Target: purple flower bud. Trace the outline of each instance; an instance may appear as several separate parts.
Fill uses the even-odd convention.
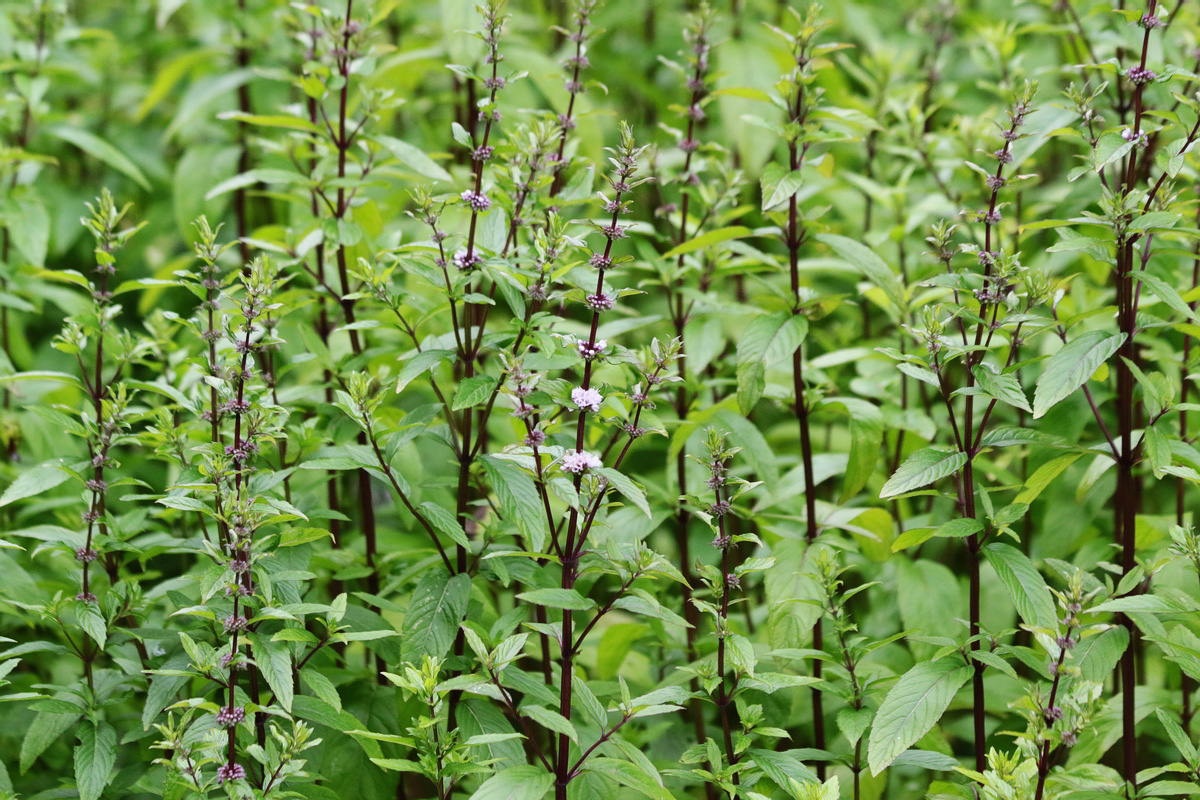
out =
[[[472,155],[473,160],[485,162],[491,159],[494,154],[494,147],[489,145],[476,148]]]
[[[502,77],[489,78],[484,81],[485,88],[491,90],[504,88],[506,85],[506,78]]]
[[[85,484],[86,488],[93,492],[99,493],[104,492],[107,488],[107,483],[101,479],[89,479]]]
[[[1155,80],[1157,76],[1155,72],[1137,65],[1129,68],[1125,73],[1130,82],[1137,86],[1141,86],[1149,83]]]
[[[726,577],[726,585],[732,589],[740,589],[740,577],[734,574],[728,574]]]
[[[986,179],[986,187],[994,192],[998,190],[1005,185],[1006,181],[1004,177],[996,175],[989,175]]]
[[[99,555],[95,549],[81,547],[75,550],[75,559],[81,563],[89,563],[98,559]]]
[[[231,615],[223,620],[224,633],[230,633],[243,631],[247,627],[248,621],[246,617],[238,615]]]
[[[243,707],[228,706],[220,709],[216,716],[216,721],[218,725],[224,728],[231,728],[241,723],[245,717],[245,711]]]
[[[723,550],[729,547],[731,543],[731,537],[727,535],[723,536],[719,535],[712,540],[711,545],[716,549]]]
[[[485,211],[490,208],[490,199],[483,193],[474,191],[469,189],[463,191],[460,196],[462,200],[470,206],[477,213]]]
[[[96,595],[90,592],[81,592],[76,595],[75,600],[90,604],[96,604],[98,601]]]
[[[614,301],[612,297],[606,293],[592,294],[588,295],[585,301],[588,307],[595,311],[605,311],[614,308]]]
[[[708,513],[713,516],[720,517],[727,515],[731,510],[731,505],[729,501],[725,500],[721,500],[709,506]]]
[[[692,153],[699,149],[700,144],[697,140],[689,138],[684,138],[678,142],[679,149],[686,153]]]
[[[609,240],[617,240],[625,238],[627,234],[627,229],[619,224],[610,224],[612,225],[601,226],[600,230]]]
[[[459,249],[453,256],[453,261],[456,267],[462,271],[466,271],[476,266],[482,262],[482,258],[477,252],[469,255],[465,249]]]
[[[222,783],[236,781],[245,779],[246,775],[244,767],[236,763],[227,763],[218,768],[217,773],[218,783]]]
[[[545,433],[541,430],[536,428],[531,430],[524,440],[524,445],[531,447],[539,447],[544,444],[546,437]]]
[[[1004,148],[995,152],[994,155],[998,162],[1002,164],[1011,164],[1013,161],[1013,157],[1011,153],[1007,148]]]
[[[613,263],[611,257],[605,255],[601,253],[594,253],[589,260],[589,265],[598,269],[607,269],[611,267]]]

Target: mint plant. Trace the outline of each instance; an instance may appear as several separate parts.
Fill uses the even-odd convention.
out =
[[[1200,128],[1197,8],[1157,2],[707,3],[321,1],[123,4],[0,1],[6,91],[0,119],[0,715],[0,797],[524,800],[606,798],[1126,800],[1194,794],[1200,645],[1200,543],[1193,511],[1200,459],[1194,439],[1199,235],[1194,151]]]

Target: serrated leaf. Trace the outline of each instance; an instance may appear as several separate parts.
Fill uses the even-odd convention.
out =
[[[116,748],[117,740],[115,730],[108,723],[85,721],[77,730],[79,742],[74,751],[74,766],[76,782],[81,800],[98,800],[109,781],[109,776],[116,762]]]
[[[877,775],[893,763],[898,756],[928,732],[941,717],[958,691],[971,677],[973,668],[952,657],[936,661],[919,662],[901,677],[886,696],[877,713],[868,740],[868,765],[873,775]]]
[[[987,559],[1010,594],[1020,618],[1027,626],[1053,629],[1057,629],[1057,616],[1054,600],[1046,583],[1030,559],[1022,552],[1007,544],[993,543],[984,548]]]
[[[925,448],[912,453],[884,485],[880,494],[881,500],[915,490],[955,473],[966,463],[967,457],[963,452],[942,450],[935,448]]]
[[[1033,407],[1033,418],[1041,418],[1055,405],[1069,396],[1086,383],[1092,376],[1123,344],[1125,337],[1123,333],[1110,334],[1103,331],[1094,331],[1083,334],[1067,344],[1046,362],[1036,385]]]
[[[419,663],[422,656],[427,655],[434,658],[441,658],[449,651],[466,611],[470,593],[470,578],[463,573],[450,577],[443,569],[434,569],[425,573],[414,590],[403,624],[402,652],[404,661]]]

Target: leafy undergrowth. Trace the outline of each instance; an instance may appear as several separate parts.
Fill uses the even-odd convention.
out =
[[[1200,795],[1200,749],[1192,735],[1200,669],[1200,538],[1192,527],[1200,463],[1195,437],[1200,238],[1193,146],[1200,132],[1200,13],[1194,5],[1099,0],[838,2],[825,9],[773,0],[488,2],[402,0],[6,0],[0,3],[0,52],[5,74],[0,221],[0,796],[27,798],[284,798],[896,800],[1091,800]]]

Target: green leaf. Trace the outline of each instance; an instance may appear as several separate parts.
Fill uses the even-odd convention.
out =
[[[532,719],[540,725],[556,733],[565,735],[575,743],[579,744],[579,736],[573,724],[559,713],[543,706],[527,705],[521,709],[522,713]]]
[[[772,162],[764,167],[760,181],[762,193],[762,201],[761,208],[764,213],[778,210],[793,197],[803,184],[803,173],[799,170],[789,171],[784,165]]]
[[[830,234],[818,234],[815,238],[831,247],[838,256],[853,266],[871,282],[880,288],[899,311],[907,307],[903,288],[896,273],[876,252],[859,242],[846,237]]]
[[[541,800],[554,785],[554,776],[540,766],[522,765],[504,769],[486,780],[471,796],[469,800]]]
[[[421,150],[410,144],[394,137],[383,135],[375,135],[375,139],[393,154],[395,158],[418,174],[436,181],[440,181],[448,183],[452,181],[452,176]]]
[[[428,655],[434,658],[441,658],[449,651],[466,611],[470,593],[470,578],[463,573],[450,577],[443,569],[433,569],[426,572],[414,590],[407,613],[403,621],[402,660],[412,662],[420,662],[422,656]]]
[[[424,517],[438,530],[460,546],[469,547],[469,540],[462,526],[452,513],[439,504],[428,502],[422,502],[419,506]]]
[[[607,468],[596,468],[595,472],[605,477],[611,485],[624,497],[644,513],[647,518],[651,517],[651,510],[644,493],[632,480],[615,469]]]
[[[1014,374],[998,373],[990,364],[979,364],[973,371],[980,390],[986,395],[1006,404],[1023,410],[1027,412],[1033,411],[1019,382]]]
[[[958,691],[971,677],[973,669],[952,656],[938,661],[919,662],[901,677],[886,696],[877,713],[868,740],[868,765],[873,775],[877,775],[889,766],[903,752],[923,736],[936,724]]]
[[[64,125],[58,125],[46,129],[46,133],[74,146],[131,178],[144,189],[149,190],[150,186],[139,167],[122,152],[111,144],[88,131],[82,129]]]
[[[1126,336],[1122,333],[1110,334],[1103,331],[1094,331],[1083,334],[1063,347],[1046,362],[1036,385],[1033,409],[1034,418],[1041,418],[1055,405],[1076,391],[1120,348]]]
[[[1196,313],[1182,298],[1177,290],[1165,281],[1147,272],[1140,270],[1134,272],[1133,276],[1167,305],[1186,319],[1196,320],[1198,318]]]
[[[1007,544],[993,543],[984,548],[987,559],[995,570],[1011,596],[1019,616],[1028,626],[1053,630],[1057,629],[1057,615],[1054,601],[1049,588],[1031,560],[1022,552]]]
[[[257,633],[248,633],[248,637],[252,645],[254,660],[271,689],[276,701],[289,713],[292,709],[294,690],[291,652],[288,643],[271,639]]]
[[[585,771],[601,774],[638,793],[653,800],[675,800],[674,796],[663,786],[659,777],[649,774],[636,763],[613,758],[593,756],[586,761],[584,767]]]
[[[802,325],[790,323],[793,318],[803,320],[787,312],[759,315],[749,323],[738,340],[737,355],[737,392],[739,408],[743,415],[749,414],[765,389],[765,375],[768,350],[780,350],[779,346],[772,347],[778,337],[787,336],[786,345],[792,348],[788,355],[803,342],[807,329],[807,321]]]
[[[925,448],[912,453],[884,485],[880,494],[882,500],[915,490],[955,473],[964,466],[967,460],[966,454],[956,451],[947,451],[934,448]]]
[[[67,714],[39,711],[28,726],[22,741],[19,758],[20,773],[25,773],[46,749],[68,730],[75,726],[80,718],[78,714]]]
[[[497,384],[497,380],[491,376],[476,376],[462,381],[457,390],[452,402],[452,410],[456,411],[475,406],[485,401],[492,393]]]
[[[722,242],[746,237],[752,233],[751,229],[741,226],[730,226],[709,231],[699,236],[681,244],[664,253],[662,257],[668,260],[678,256],[706,248]]]
[[[545,514],[537,487],[532,477],[509,460],[486,456],[481,460],[505,520],[515,525],[519,533],[526,537],[529,547],[535,552],[543,552],[547,535]]]
[[[1065,453],[1054,458],[1042,465],[1027,478],[1025,488],[1017,494],[1013,501],[1014,503],[1031,504],[1051,482],[1069,466],[1081,457],[1083,453]]]
[[[34,467],[30,468],[20,474],[4,491],[0,498],[0,508],[17,501],[40,494],[63,483],[70,477],[69,473],[60,468],[60,461],[49,461]]]
[[[98,800],[109,781],[109,776],[116,762],[116,733],[110,725],[104,722],[85,721],[77,730],[79,742],[74,751],[74,766],[76,782],[81,800]]]
[[[545,607],[578,611],[588,610],[596,605],[593,601],[583,596],[576,590],[563,588],[544,588],[522,593],[516,596],[524,602]]]
[[[292,171],[277,169],[254,169],[234,176],[214,186],[205,196],[205,200],[209,200],[229,192],[259,184],[292,184],[303,183],[308,180],[304,175]]]

